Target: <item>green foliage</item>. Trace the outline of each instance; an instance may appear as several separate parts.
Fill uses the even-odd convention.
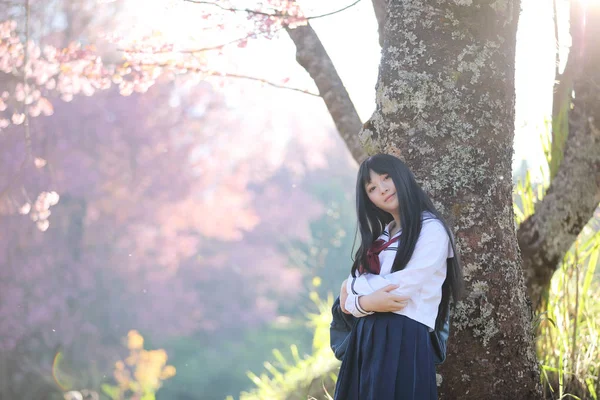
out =
[[[351,257],[355,224],[355,211],[351,200],[346,192],[348,187],[352,187],[352,181],[346,176],[340,176],[324,182],[316,178],[311,185],[310,191],[326,208],[324,216],[311,223],[311,237],[307,242],[293,241],[282,238],[280,244],[287,253],[291,264],[304,272],[306,292],[312,290],[317,292],[319,296],[326,296],[329,292],[338,293],[342,282],[350,271],[351,265]],[[311,281],[316,275],[320,278],[321,284],[317,287],[312,286]],[[292,304],[293,309],[297,310],[297,304]],[[282,311],[291,311],[284,308]]]
[[[516,184],[513,191],[513,207],[516,225],[519,225],[535,212],[535,204],[543,198],[546,192],[548,186],[546,177],[542,169],[543,183],[532,183],[530,171],[526,171],[525,176],[523,180],[519,179]]]
[[[600,372],[600,301],[593,294],[600,290],[600,284],[594,278],[600,252],[600,232],[591,233],[588,227],[564,258],[560,267],[554,275],[547,295],[544,314],[545,318],[540,320],[537,329],[536,347],[542,370],[542,381],[548,397],[556,395],[560,398],[573,393],[582,398],[596,399],[600,388],[598,376]]]
[[[290,346],[291,359],[285,357],[281,351],[273,350],[274,361],[264,363],[265,372],[258,375],[248,371],[248,376],[257,387],[253,391],[241,393],[240,400],[262,400],[266,399],[275,400],[326,399],[332,399],[329,393],[333,392],[339,361],[335,359],[329,345],[329,327],[331,315],[330,310],[333,303],[333,298],[331,293],[325,302],[317,296],[312,296],[317,308],[317,313],[307,313],[309,324],[314,330],[312,354],[301,357],[295,345]]]
[[[161,389],[158,399],[196,398],[193,394],[202,393],[202,399],[222,399],[229,395],[237,396],[243,391],[249,391],[256,385],[248,378],[247,371],[259,371],[264,368],[267,357],[277,367],[279,361],[274,352],[290,359],[289,363],[294,364],[294,351],[300,359],[311,353],[311,348],[318,347],[314,342],[329,343],[328,329],[316,335],[305,315],[314,309],[315,300],[332,292],[337,293],[341,283],[350,269],[349,263],[352,244],[348,237],[353,234],[354,212],[349,188],[353,187],[354,173],[344,164],[331,169],[333,176],[323,179],[321,169],[304,178],[306,189],[325,209],[325,214],[310,224],[310,237],[306,240],[290,240],[289,235],[281,235],[277,244],[288,258],[288,265],[302,272],[303,276],[301,295],[293,300],[284,298],[278,299],[278,318],[270,324],[249,329],[242,325],[238,332],[221,335],[208,334],[174,338],[159,345],[169,349],[170,360],[177,368],[177,375]],[[329,324],[329,315],[324,315],[324,323]]]
[[[542,384],[547,398],[577,398],[597,400],[600,387],[600,300],[592,295],[600,289],[597,277],[596,268],[600,254],[600,240],[599,221],[596,217],[583,229],[575,243],[565,255],[552,280],[543,302],[535,317],[533,326],[536,336],[536,350],[540,364]],[[550,174],[548,178],[542,170],[543,182],[533,184],[528,170],[523,180],[518,181],[514,190],[514,205],[515,221],[518,226],[535,212],[535,204],[543,198],[551,180],[555,176],[562,157],[562,147],[567,133],[556,130],[552,141],[548,133],[540,135]],[[557,147],[561,156],[557,157]]]
[[[191,337],[181,337],[170,341],[164,346],[171,349],[172,363],[177,369],[177,375],[161,389],[158,399],[198,398],[192,394],[202,393],[202,399],[221,399],[228,394],[237,394],[252,385],[246,374],[248,370],[257,370],[263,366],[265,355],[270,354],[273,348],[285,348],[295,344],[301,353],[310,351],[312,335],[305,322],[294,318],[281,318],[267,325],[240,332],[235,336],[230,336],[226,338],[210,335]]]
[[[339,286],[350,269],[350,256],[352,248],[352,242],[349,238],[353,228],[354,212],[351,199],[345,193],[345,188],[353,186],[345,174],[324,182],[320,179],[308,180],[312,183],[310,192],[326,206],[325,216],[311,223],[311,238],[306,242],[282,240],[281,245],[289,255],[290,263],[304,272],[306,292],[318,312],[305,311],[312,336],[312,354],[303,356],[295,344],[288,345],[289,353],[287,357],[277,348],[272,351],[272,361],[268,361],[263,364],[264,372],[258,375],[248,371],[248,376],[256,386],[254,390],[241,393],[240,400],[267,399],[305,399],[309,398],[326,399],[329,393],[333,391],[339,365],[329,346],[329,327],[331,316],[332,292],[337,294]],[[321,300],[322,296],[328,296],[326,301]]]
[[[568,121],[569,111],[572,105],[571,99],[572,87],[572,83],[570,78],[570,74],[565,74],[561,79],[567,79],[567,82],[561,82],[564,86],[558,96],[554,95],[554,101],[560,102],[554,109],[551,124],[551,135],[547,133],[542,138],[542,144],[548,164],[551,180],[555,177],[559,167],[564,157],[564,150],[569,131]]]

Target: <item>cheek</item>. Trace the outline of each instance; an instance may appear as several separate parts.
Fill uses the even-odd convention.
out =
[[[368,193],[368,197],[372,203],[376,205],[378,204],[378,200],[376,195],[372,193]]]
[[[367,191],[367,196],[370,201],[373,202],[374,198],[373,200],[373,196],[372,193],[368,192]]]

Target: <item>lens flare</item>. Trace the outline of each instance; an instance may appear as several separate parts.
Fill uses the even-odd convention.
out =
[[[68,376],[60,370],[61,363],[64,361],[64,356],[62,352],[58,351],[55,355],[53,360],[52,367],[52,374],[54,381],[63,391],[67,391],[72,387],[72,383]]]

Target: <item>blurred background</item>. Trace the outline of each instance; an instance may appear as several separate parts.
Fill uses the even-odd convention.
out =
[[[379,51],[376,21],[370,1],[328,1],[214,2],[174,0],[13,0],[0,2],[0,399],[147,399],[175,400],[328,398],[339,365],[328,348],[329,306],[350,268],[355,229],[354,188],[357,166],[339,135],[309,75],[295,61],[295,47],[277,20],[263,14],[280,13],[320,17],[311,21],[364,121],[373,113]],[[518,37],[517,62],[517,113],[514,166],[516,224],[530,214],[548,184],[549,165],[547,153],[557,49],[563,66],[569,46],[568,1],[542,2],[524,0]],[[578,390],[581,397],[598,398],[598,313],[590,312],[592,328],[577,343],[589,350],[566,368],[577,342],[562,334],[571,319],[557,319],[582,300],[564,287],[597,288],[598,225],[592,220],[556,278],[556,295],[538,326],[540,362],[547,367],[546,383],[553,391]],[[555,26],[553,9],[563,16]],[[236,7],[264,13],[230,11]],[[582,269],[574,278],[571,265]]]

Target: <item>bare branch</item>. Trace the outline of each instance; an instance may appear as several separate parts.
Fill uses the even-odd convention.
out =
[[[284,18],[295,17],[307,20],[321,18],[333,15],[344,11],[358,4],[362,0],[358,0],[340,9],[330,12],[323,14],[305,17],[301,17],[292,15],[285,13],[269,13],[251,9],[245,8],[237,8],[225,7],[214,2],[209,1],[195,0],[183,0],[186,2],[209,5],[217,7],[225,11],[236,12],[243,12],[251,14],[273,17],[280,18]]]
[[[194,49],[186,49],[178,50],[174,49],[162,50],[151,50],[133,49],[119,48],[118,50],[126,53],[135,54],[161,54],[170,53],[191,54],[205,52],[209,51],[220,50],[227,46],[239,43],[252,38],[253,34],[252,33],[243,37],[233,40],[229,42],[214,46],[202,48]],[[276,32],[283,28],[278,28],[273,31]]]
[[[251,80],[259,82],[278,88],[291,90],[317,97],[321,97],[319,94],[311,92],[307,90],[296,88],[278,84],[261,78],[243,75],[238,74],[230,73],[215,72],[208,75],[215,76],[219,76],[231,78],[237,78]]]
[[[308,20],[320,18],[321,18],[333,15],[344,11],[354,6],[360,2],[362,0],[356,0],[356,1],[340,9],[327,13],[319,15],[311,16],[305,18]]]
[[[244,12],[253,14],[257,15],[277,17],[289,17],[290,15],[282,13],[271,13],[263,12],[246,8],[246,9],[235,8],[225,7],[217,3],[212,2],[208,1],[194,0],[183,0],[186,2],[209,5],[217,7],[225,11],[236,12]]]
[[[249,76],[240,74],[217,71],[213,71],[205,70],[200,67],[193,67],[168,63],[141,63],[138,65],[143,66],[165,68],[178,69],[204,74],[208,76],[245,79],[260,82],[273,87],[295,91],[305,94],[317,97],[321,97],[319,94],[311,92],[307,90],[288,86],[276,83],[262,78]]]

